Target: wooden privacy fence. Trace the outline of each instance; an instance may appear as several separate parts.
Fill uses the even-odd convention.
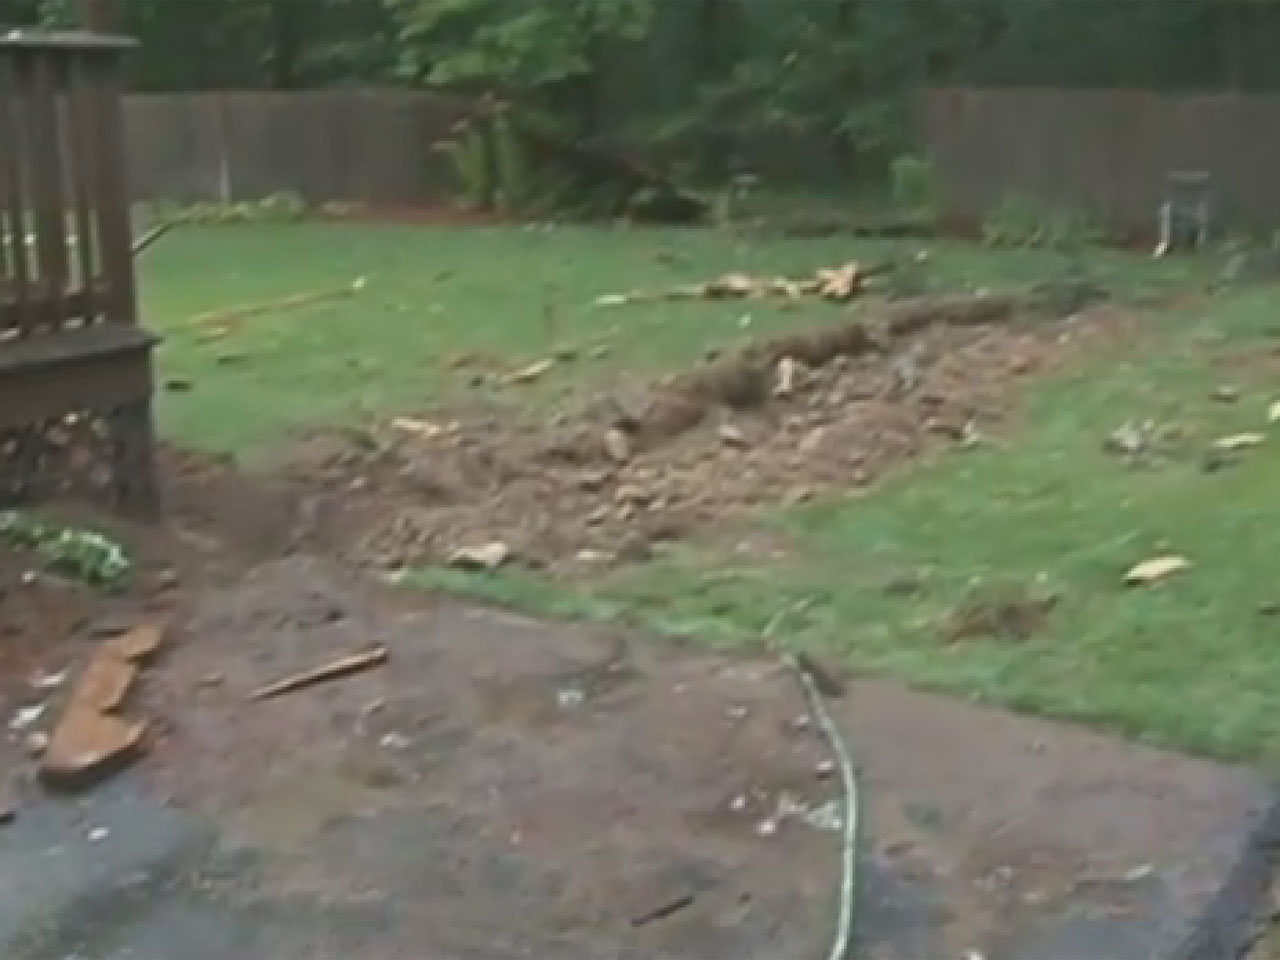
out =
[[[151,466],[151,338],[138,325],[124,169],[120,99],[122,54],[132,45],[129,41],[83,34],[0,37],[0,501],[9,502],[77,487],[82,480],[123,507],[142,513],[154,506]]]
[[[381,89],[284,92],[229,92],[133,95],[125,99],[124,110],[128,147],[130,192],[134,200],[220,201],[255,200],[282,191],[296,192],[311,202],[354,201],[378,205],[421,206],[439,202],[450,194],[455,183],[446,159],[432,149],[467,111],[462,99],[429,92]]]
[[[1169,96],[1146,92],[1025,89],[940,89],[927,92],[921,113],[924,140],[938,180],[944,214],[957,221],[976,222],[1007,195],[1020,194],[1053,206],[1086,212],[1108,227],[1144,233],[1154,232],[1168,172],[1198,170],[1210,174],[1219,223],[1254,229],[1273,229],[1280,224],[1280,96],[1244,94]]]

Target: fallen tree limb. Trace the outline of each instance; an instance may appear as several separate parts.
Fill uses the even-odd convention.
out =
[[[131,247],[131,256],[136,257],[145,251],[173,228],[175,222],[169,221],[156,225],[141,237],[134,241]]]
[[[286,297],[203,313],[190,318],[188,322],[196,326],[233,324],[262,315],[291,310],[352,297],[362,290],[365,284],[364,278],[358,278],[345,286],[328,290],[294,294]]]
[[[389,657],[386,647],[379,646],[368,650],[343,657],[325,664],[312,670],[290,676],[259,688],[250,694],[249,699],[256,701],[272,698],[323,682],[341,678],[385,663]]]

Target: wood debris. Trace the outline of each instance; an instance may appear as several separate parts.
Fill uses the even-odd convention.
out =
[[[1190,568],[1190,563],[1185,557],[1178,555],[1163,555],[1143,562],[1136,565],[1125,574],[1124,583],[1129,586],[1140,586],[1152,584]]]
[[[1258,433],[1241,433],[1220,438],[1214,441],[1213,445],[1214,449],[1225,452],[1231,452],[1256,447],[1265,442],[1265,435]]]
[[[890,270],[889,264],[862,266],[855,260],[834,267],[820,268],[811,276],[800,278],[776,277],[761,277],[738,272],[730,272],[700,284],[682,285],[659,291],[634,291],[601,295],[594,303],[600,307],[623,305],[633,303],[678,300],[727,300],[776,298],[795,299],[810,297],[836,302],[846,302],[858,295],[869,280]]]
[[[103,647],[109,654],[122,661],[132,664],[141,664],[147,662],[157,653],[164,643],[165,628],[158,624],[144,624],[133,628],[108,640]]]
[[[449,559],[449,566],[464,570],[487,572],[493,572],[505,564],[511,557],[510,547],[502,541],[494,541],[486,544],[460,548],[453,553]]]
[[[513,372],[507,376],[507,382],[513,384],[529,383],[540,378],[552,368],[556,362],[554,358],[543,358]]]
[[[387,647],[379,646],[368,650],[348,655],[329,662],[311,670],[287,677],[259,688],[251,693],[249,699],[257,701],[275,697],[314,685],[347,676],[386,663],[388,656]]]
[[[166,631],[163,624],[140,624],[105,639],[74,685],[66,708],[51,737],[28,753],[42,756],[40,775],[47,784],[58,789],[78,789],[114,772],[140,755],[147,724],[141,721],[127,721],[115,715],[123,704],[136,679],[141,665],[154,656],[163,644]]]
[[[189,323],[194,326],[214,326],[226,329],[243,321],[267,314],[282,312],[349,298],[363,290],[367,281],[363,276],[341,287],[327,290],[299,293],[273,300],[245,304],[235,307],[203,313],[190,318]]]
[[[73,702],[61,719],[49,743],[40,766],[40,777],[47,785],[59,789],[80,789],[114,772],[137,757],[141,751],[146,726],[145,722],[129,722],[110,714],[99,712],[87,704]]]

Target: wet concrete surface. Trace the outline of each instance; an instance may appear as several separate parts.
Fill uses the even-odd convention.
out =
[[[0,955],[14,960],[212,958],[631,957],[824,957],[834,928],[840,834],[800,814],[839,809],[838,781],[815,773],[828,754],[793,676],[772,662],[724,659],[597,629],[553,625],[459,604],[392,598],[320,560],[293,558],[252,571],[243,581],[203,595],[185,612],[173,651],[147,681],[144,708],[166,731],[144,763],[74,800],[24,790],[17,820],[0,831]],[[1118,957],[1222,957],[1243,934],[1265,880],[1274,806],[1272,786],[1249,769],[1208,763],[878,683],[857,682],[831,707],[859,763],[864,824],[856,954],[869,960],[933,960],[976,952],[989,960],[1111,960]],[[262,704],[247,704],[245,694],[262,681],[372,642],[392,651],[388,667]],[[672,902],[684,904],[662,919],[644,921]]]

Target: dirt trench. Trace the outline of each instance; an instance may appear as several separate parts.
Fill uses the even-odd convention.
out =
[[[656,382],[639,398],[619,392],[595,395],[542,423],[498,401],[483,413],[459,408],[369,425],[360,430],[313,433],[293,450],[287,471],[292,483],[342,502],[327,538],[359,563],[388,568],[448,563],[460,549],[501,542],[512,561],[557,575],[574,575],[647,559],[664,545],[771,507],[796,505],[827,494],[865,489],[904,463],[941,448],[982,446],[1005,432],[1017,406],[1020,382],[1059,366],[1081,346],[1124,324],[1123,312],[1101,306],[1064,318],[1045,319],[1039,302],[1015,296],[956,296],[903,301],[865,319],[754,343]]]

